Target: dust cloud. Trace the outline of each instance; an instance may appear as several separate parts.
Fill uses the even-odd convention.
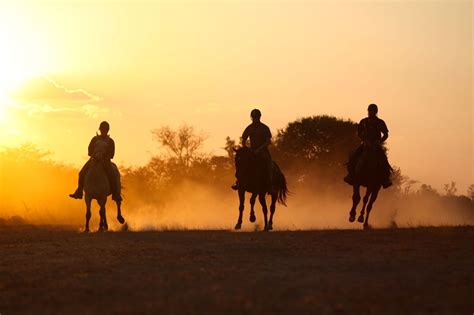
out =
[[[238,220],[238,195],[229,188],[228,192],[194,182],[186,181],[171,194],[167,195],[168,201],[160,208],[151,205],[128,209],[125,202],[123,211],[127,218],[129,230],[134,231],[161,230],[202,229],[216,229],[231,230]],[[352,204],[350,186],[346,192],[347,198],[329,194],[321,196],[309,191],[300,191],[294,192],[288,197],[288,207],[277,204],[273,222],[274,230],[344,229],[362,229],[361,223],[348,223],[348,214]],[[473,211],[467,211],[453,205],[444,206],[442,202],[423,198],[414,200],[395,196],[391,193],[382,191],[371,213],[371,226],[378,228],[473,225],[474,221]],[[242,227],[242,231],[250,231],[261,230],[264,224],[261,206],[257,200],[255,207],[255,213],[258,220],[254,223],[249,223],[250,207],[250,194],[247,194]],[[267,196],[267,205],[271,200]]]
[[[73,167],[56,163],[48,158],[46,154],[37,150],[33,147],[24,147],[1,152],[0,157],[0,225],[13,224],[64,225],[83,226],[85,219],[85,202],[71,199],[67,195],[75,190],[78,170]],[[127,221],[127,229],[133,231],[195,229],[215,229],[232,230],[238,218],[238,194],[229,188],[233,180],[232,169],[227,176],[217,184],[207,184],[198,179],[191,180],[183,179],[164,190],[157,192],[151,190],[145,194],[154,198],[143,199],[143,194],[138,193],[144,189],[140,180],[133,181],[124,176],[125,196],[122,212]],[[406,194],[394,188],[382,191],[371,213],[371,225],[376,228],[432,226],[474,225],[474,210],[473,201],[464,196],[448,196],[437,194],[424,194],[417,192]],[[343,184],[332,190],[310,189],[311,185],[303,185],[290,176],[292,172],[287,172],[290,193],[286,207],[278,203],[273,223],[274,230],[339,229],[361,229],[361,223],[348,223],[348,214],[352,204],[350,187]],[[263,226],[263,217],[260,204],[256,202],[255,211],[258,220],[254,223],[249,222],[250,207],[249,203],[250,195],[247,193],[242,229],[244,231],[262,230]],[[114,230],[122,229],[115,219],[116,211],[114,203],[109,199],[107,206],[107,214],[110,227]],[[98,205],[94,203],[91,224],[92,229],[96,228],[98,221]],[[322,183],[330,182],[329,178],[322,180],[323,176],[317,176]]]

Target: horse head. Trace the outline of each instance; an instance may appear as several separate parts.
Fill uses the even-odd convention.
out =
[[[246,146],[242,146],[238,148],[234,148],[235,155],[234,159],[237,176],[239,178],[239,174],[243,174],[247,172],[246,171],[250,169],[254,160],[255,156],[254,152],[248,147]]]
[[[382,148],[380,148],[374,145],[364,145],[363,152],[357,163],[356,172],[356,177],[358,182],[365,186],[381,184],[383,181],[383,167],[381,159],[381,152]]]
[[[84,184],[84,189],[85,193],[95,199],[96,198],[107,197],[111,192],[110,188],[110,184],[108,180],[107,175],[104,169],[103,162],[98,158],[95,157],[91,159],[89,169],[85,175]]]

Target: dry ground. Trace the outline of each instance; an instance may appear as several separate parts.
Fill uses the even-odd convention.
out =
[[[47,314],[142,313],[165,314],[404,314],[474,314],[474,228],[429,228],[359,231],[351,230],[235,233],[220,231],[117,232],[84,234],[65,228],[23,226],[11,227],[0,227],[0,315],[24,313]]]

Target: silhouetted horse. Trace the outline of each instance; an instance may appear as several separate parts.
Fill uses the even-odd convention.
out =
[[[250,148],[245,146],[238,149],[234,149],[235,153],[235,164],[237,176],[239,184],[238,194],[240,203],[239,208],[239,215],[235,230],[240,229],[242,224],[242,217],[244,208],[245,196],[245,192],[253,193],[250,200],[251,207],[250,218],[250,222],[255,222],[255,218],[254,207],[257,195],[261,204],[265,222],[264,230],[272,230],[273,226],[273,216],[275,212],[277,201],[286,206],[286,200],[288,192],[285,176],[281,171],[277,164],[273,161],[273,174],[272,181],[273,191],[269,192],[266,175],[265,167],[263,163]],[[267,218],[267,207],[265,198],[267,193],[271,196],[270,215],[269,221]]]
[[[352,195],[353,204],[349,216],[349,221],[354,222],[355,220],[357,207],[361,199],[360,192],[360,186],[363,186],[367,188],[366,193],[363,199],[363,206],[357,222],[364,223],[364,229],[369,229],[369,216],[372,209],[373,205],[377,198],[384,179],[384,167],[380,158],[380,153],[376,147],[368,145],[364,147],[363,151],[357,163],[355,172],[353,188],[353,197]],[[365,209],[367,213],[364,221]]]
[[[106,209],[105,207],[107,198],[111,193],[111,187],[100,158],[102,154],[100,145],[97,150],[99,151],[94,154],[95,158],[92,158],[90,166],[85,176],[84,188],[86,208],[86,217],[85,232],[89,232],[89,223],[91,216],[91,203],[93,199],[97,200],[100,207],[99,213],[100,215],[99,231],[107,231],[108,227],[106,215]],[[122,225],[125,221],[121,214],[121,201],[116,201],[117,209],[117,219]],[[115,164],[113,164],[117,179],[117,184],[120,188],[120,174]]]

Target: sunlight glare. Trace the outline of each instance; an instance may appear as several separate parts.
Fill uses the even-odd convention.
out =
[[[53,56],[50,53],[48,43],[41,32],[37,32],[38,28],[31,20],[13,10],[3,10],[0,14],[0,108],[0,117],[5,114],[5,104],[8,99],[9,94],[20,87],[25,81],[34,77],[46,74],[51,69]]]

